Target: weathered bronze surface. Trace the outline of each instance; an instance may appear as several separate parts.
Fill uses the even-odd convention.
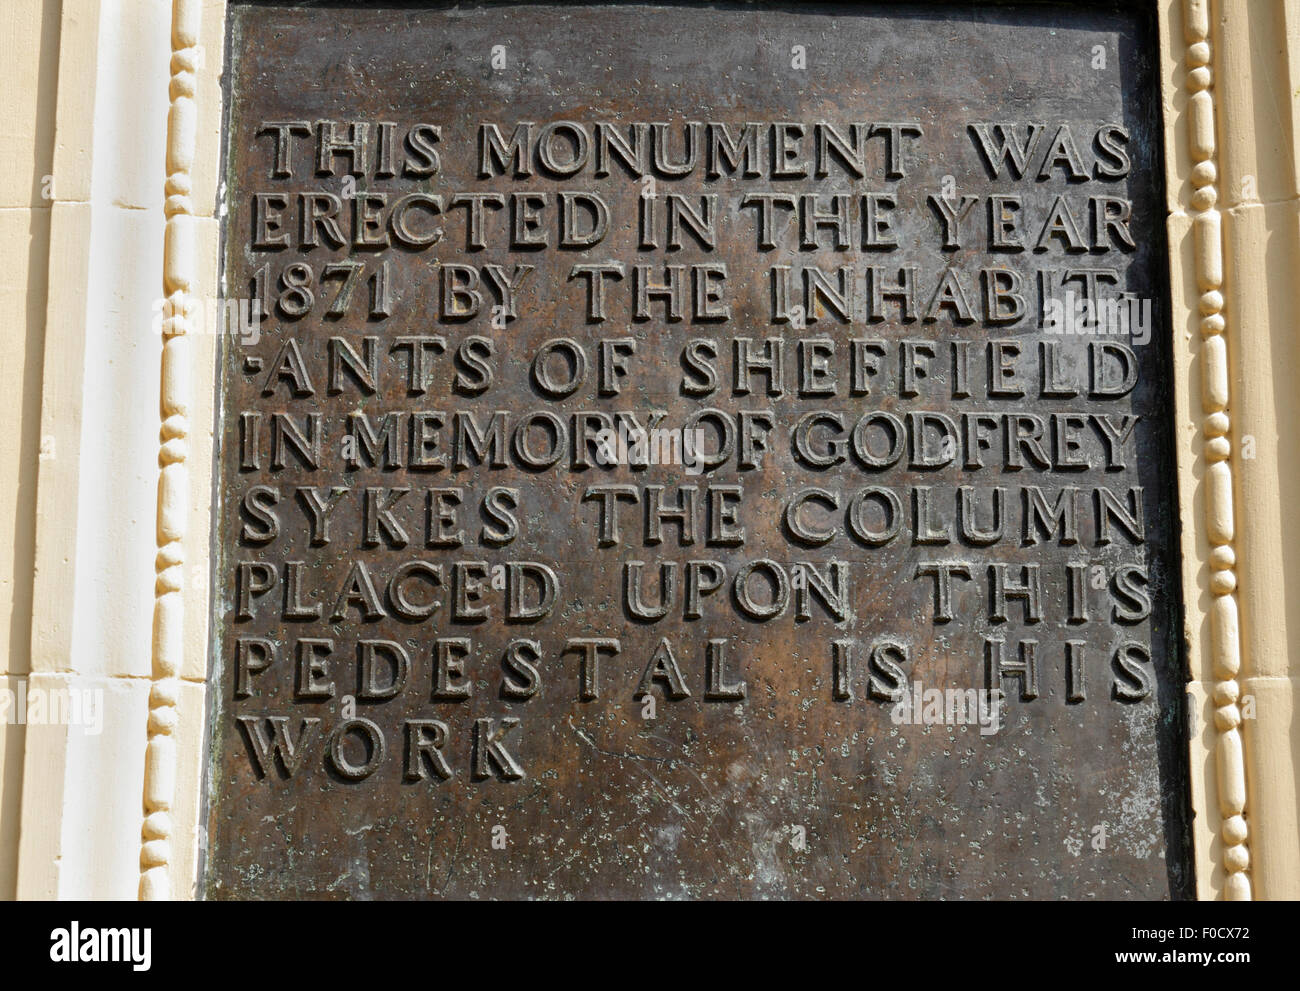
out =
[[[264,299],[266,319],[223,341],[207,897],[822,897],[826,898],[1181,897],[1191,892],[1159,126],[1154,31],[1147,18],[1103,4],[877,4],[834,6],[233,7],[224,226],[226,297]],[[719,464],[601,464],[600,427],[658,410],[666,429],[699,428]],[[1074,333],[1072,298],[1134,298],[1124,333]],[[1009,136],[1026,154],[985,154]]]

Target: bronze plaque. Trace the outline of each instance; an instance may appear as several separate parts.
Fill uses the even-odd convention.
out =
[[[885,3],[844,5],[234,5],[230,13],[222,371],[206,893],[207,897],[812,898],[1187,897],[1191,884],[1159,106],[1153,18],[1114,4]]]

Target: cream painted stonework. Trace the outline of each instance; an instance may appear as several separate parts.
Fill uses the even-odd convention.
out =
[[[6,486],[1,494],[0,629],[7,647],[0,683],[103,689],[104,729],[94,738],[73,727],[0,727],[0,897],[189,898],[196,892],[203,761],[216,336],[196,331],[195,310],[216,300],[224,0],[7,0],[0,8],[0,30],[15,41],[0,89],[6,168],[0,170],[0,294],[11,316],[0,394],[11,429],[0,436]],[[1186,640],[1191,674],[1190,762],[1198,891],[1202,898],[1300,898],[1300,825],[1297,814],[1300,726],[1293,717],[1300,666],[1300,498],[1300,446],[1290,426],[1300,419],[1297,275],[1300,271],[1300,2],[1264,0],[1158,0],[1167,190]]]

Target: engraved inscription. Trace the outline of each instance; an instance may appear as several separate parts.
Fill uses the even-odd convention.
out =
[[[1183,897],[1190,889],[1160,149],[1150,18],[1076,6],[954,3],[805,9],[588,6],[385,10],[234,7],[223,286],[244,315],[223,342],[207,893],[210,897]]]

